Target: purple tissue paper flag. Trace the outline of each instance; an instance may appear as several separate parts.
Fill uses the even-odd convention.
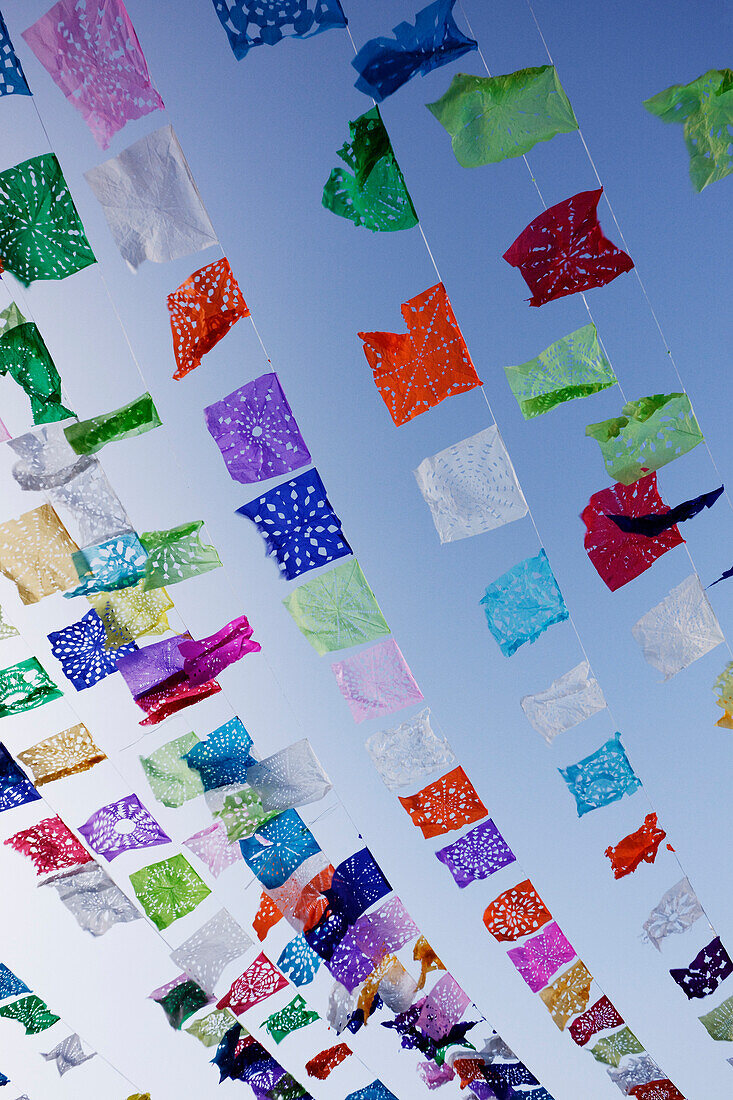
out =
[[[78,830],[92,849],[110,861],[125,851],[141,849],[171,842],[171,838],[164,832],[136,795],[132,794],[115,802],[102,807],[90,816],[84,824],[80,825]]]

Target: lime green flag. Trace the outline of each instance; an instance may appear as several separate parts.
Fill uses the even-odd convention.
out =
[[[184,856],[179,854],[168,859],[142,868],[130,875],[130,881],[143,909],[159,930],[163,930],[176,920],[193,911],[211,892]]]
[[[700,1021],[714,1040],[728,1042],[733,1040],[733,995],[709,1012],[699,1017]]]
[[[526,420],[542,414],[566,401],[591,395],[615,384],[616,377],[599,343],[595,325],[591,323],[577,330],[551,345],[535,358],[519,366],[509,366],[504,368],[511,389]]]
[[[139,534],[140,541],[148,554],[143,581],[143,589],[147,591],[178,582],[201,574],[221,566],[221,562],[214,546],[202,543],[199,532],[203,526],[203,521],[193,521],[168,530],[150,531]]]
[[[666,122],[683,123],[683,134],[690,158],[690,177],[694,188],[699,192],[709,184],[724,178],[733,171],[733,73],[728,70],[710,70],[687,85],[674,85],[643,102],[647,110]]]
[[[426,106],[451,135],[454,154],[461,166],[469,168],[523,155],[539,142],[551,140],[555,135],[579,129],[571,105],[551,64],[494,77],[482,77],[457,73],[444,97]]]
[[[384,618],[374,595],[357,561],[353,559],[319,576],[295,589],[283,602],[303,634],[319,654],[351,647],[390,634],[390,630]]]
[[[649,396],[625,404],[620,417],[586,426],[586,434],[598,440],[608,473],[616,481],[629,485],[649,473],[657,470],[697,446],[704,438],[697,422],[688,397],[684,392]]]
[[[145,433],[161,425],[161,421],[150,393],[145,394],[117,410],[76,423],[64,429],[67,440],[74,451],[79,455],[96,453],[109,442],[122,440]]]
[[[204,789],[199,772],[190,767],[183,756],[199,743],[199,739],[193,731],[162,745],[147,757],[140,756],[140,762],[155,798],[164,805],[173,808],[180,807],[184,802],[203,794]]]

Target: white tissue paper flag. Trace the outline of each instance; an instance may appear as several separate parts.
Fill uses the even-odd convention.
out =
[[[536,731],[544,737],[548,744],[559,734],[573,727],[607,706],[600,686],[590,671],[589,663],[585,661],[551,683],[545,690],[522,698],[521,705],[527,718]]]
[[[247,783],[255,790],[265,811],[281,811],[306,805],[321,799],[331,790],[332,785],[306,738],[301,740],[249,767],[247,771]]]
[[[430,721],[430,708],[425,708],[416,715],[396,727],[378,732],[369,737],[365,744],[373,763],[386,786],[393,790],[421,780],[437,769],[452,765],[456,758],[448,743],[433,731]]]
[[[212,994],[215,986],[226,965],[244,954],[252,945],[253,941],[234,919],[227,910],[222,909],[188,938],[180,947],[170,953],[170,957],[175,964],[183,970],[208,994]]]
[[[672,590],[667,597],[643,616],[632,628],[632,634],[641,648],[646,661],[661,672],[667,680],[722,643],[725,639],[713,610],[697,575],[693,574]]]

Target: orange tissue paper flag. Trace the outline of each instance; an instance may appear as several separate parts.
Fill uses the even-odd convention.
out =
[[[459,766],[412,796],[399,797],[399,801],[412,819],[414,825],[421,829],[425,838],[431,838],[460,828],[464,825],[475,822],[486,816],[488,812],[462,768]]]
[[[657,826],[657,815],[653,812],[646,815],[644,822],[638,829],[620,840],[616,845],[609,846],[605,851],[605,855],[610,859],[615,878],[618,879],[634,872],[642,862],[654,863],[660,843],[666,836],[666,832]]]
[[[177,369],[172,378],[179,380],[199,365],[202,357],[218,343],[237,320],[249,316],[249,311],[227,259],[223,258],[196,271],[167,297]]]
[[[488,930],[497,941],[514,941],[536,931],[553,918],[535,890],[530,880],[526,879],[498,896],[485,910],[483,919]]]

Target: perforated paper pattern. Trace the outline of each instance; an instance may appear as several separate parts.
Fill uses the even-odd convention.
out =
[[[604,995],[588,1009],[581,1014],[570,1024],[569,1032],[573,1040],[580,1046],[586,1045],[593,1036],[601,1031],[622,1026],[625,1022],[609,999]]]
[[[89,594],[87,598],[101,619],[105,630],[105,648],[118,649],[123,645],[146,635],[157,635],[167,633],[171,628],[166,614],[174,605],[164,587],[147,592],[141,583],[118,591]]]
[[[53,877],[40,884],[55,889],[62,903],[75,919],[80,928],[94,936],[103,935],[116,924],[129,922],[141,919],[141,914],[100,865],[93,863],[88,863]]]
[[[646,938],[660,951],[663,939],[674,934],[682,934],[705,914],[687,878],[683,878],[666,892],[652,910],[643,927]]]
[[[430,720],[430,709],[426,708],[413,717],[406,720],[398,726],[375,733],[366,740],[365,746],[382,780],[389,789],[394,790],[420,781],[438,769],[453,764],[456,758],[447,741],[433,730]]]
[[[228,867],[239,861],[240,856],[237,846],[229,842],[225,829],[221,823],[216,822],[207,828],[189,837],[184,843],[208,868],[213,877],[217,878]]]
[[[34,993],[0,1007],[0,1017],[19,1022],[23,1025],[26,1035],[33,1035],[41,1033],[51,1027],[60,1020],[60,1017],[52,1013],[44,1001]]]
[[[704,440],[687,394],[676,392],[649,396],[625,403],[619,417],[587,425],[585,434],[598,442],[608,474],[615,480],[629,485],[644,475],[657,470],[693,449]]]
[[[733,87],[730,80],[730,70],[710,70],[686,85],[674,85],[644,101],[645,108],[665,122],[682,123],[684,139],[690,158],[690,179],[695,190],[699,192],[709,184],[723,179],[733,171],[733,157],[730,146],[730,136],[733,123]]]
[[[243,840],[240,845],[243,859],[265,888],[271,889],[281,886],[288,878],[306,859],[320,851],[318,844],[297,813],[290,809],[257,829],[254,835]]]
[[[5,327],[0,337],[0,374],[7,375],[23,389],[29,399],[32,417],[35,425],[66,420],[75,413],[62,403],[62,380],[38,329],[34,323],[29,322]],[[32,484],[25,484],[24,488],[33,488]]]
[[[537,555],[523,560],[488,586],[481,601],[490,631],[505,656],[512,656],[520,646],[528,642],[533,643],[550,626],[565,620],[569,614],[545,552],[542,548]]]
[[[217,1008],[229,1008],[238,1015],[271,996],[289,983],[264,954],[260,953],[239,978],[237,978],[223,998],[217,1004]]]
[[[222,259],[198,269],[167,297],[174,351],[177,368],[172,378],[179,380],[200,365],[202,357],[213,348],[239,319],[251,315],[227,258]]]
[[[294,985],[299,987],[311,983],[321,964],[321,959],[310,947],[303,935],[299,935],[288,943],[277,958],[277,966],[282,972]]]
[[[202,543],[200,532],[204,522],[199,520],[184,524],[171,529],[145,532],[140,535],[140,540],[148,554],[143,585],[144,590],[156,589],[168,584],[173,584],[222,566],[214,546]]]
[[[553,918],[535,890],[530,880],[527,879],[497,896],[485,910],[483,919],[488,930],[498,942],[513,941],[534,932]]]
[[[610,859],[615,879],[618,879],[634,872],[644,862],[654,864],[659,846],[666,836],[666,832],[657,826],[657,814],[653,812],[646,815],[644,822],[639,828],[622,839],[615,845],[609,846],[604,854]]]
[[[64,592],[76,586],[78,579],[72,556],[78,548],[51,505],[45,504],[23,514],[17,519],[0,524],[0,572],[16,584],[21,601],[25,604],[33,603],[55,592]]]
[[[435,855],[449,870],[459,888],[464,888],[471,883],[488,877],[503,867],[515,862],[516,858],[492,820],[490,819],[473,828],[451,844],[437,851]]]
[[[31,95],[23,71],[20,61],[15,53],[14,48],[2,16],[0,16],[0,96],[13,94],[26,95]]]
[[[44,818],[35,825],[20,831],[5,840],[4,844],[31,860],[38,876],[46,875],[56,871],[86,863],[92,861],[92,856],[80,843],[59,817]]]
[[[171,953],[171,960],[199,984],[207,993],[211,993],[227,965],[244,954],[252,945],[252,940],[226,909],[221,909]]]
[[[275,45],[285,37],[307,38],[329,29],[346,27],[347,22],[339,0],[213,0],[215,11],[225,31],[235,57],[239,60],[243,59],[251,48],[262,44]]]
[[[412,819],[414,825],[421,828],[424,837],[429,838],[455,830],[486,816],[488,812],[460,765],[411,797],[398,796],[400,802]]]
[[[62,693],[48,675],[36,658],[32,657],[26,660],[0,670],[0,718],[16,715],[45,704],[61,697]]]
[[[142,849],[172,842],[170,838],[141,803],[137,795],[133,794],[102,807],[89,817],[87,821],[78,827],[87,844],[97,853],[103,855],[109,862],[125,851]]]
[[[644,1049],[640,1042],[627,1026],[607,1037],[602,1038],[591,1048],[591,1052],[596,1060],[611,1066],[618,1067],[624,1055],[644,1053]]]
[[[307,1075],[324,1081],[339,1064],[353,1053],[346,1043],[340,1043],[320,1053],[306,1063]]]
[[[138,649],[135,642],[128,643],[116,650],[108,650],[105,645],[106,637],[103,624],[95,610],[91,609],[79,621],[48,635],[52,653],[61,664],[63,672],[77,691],[92,687],[106,677],[117,672],[117,661]]]
[[[185,760],[189,767],[198,772],[205,791],[219,788],[228,784],[246,782],[249,766],[254,762],[249,751],[252,745],[252,739],[239,718],[235,717],[213,731],[203,740],[194,742],[193,746],[186,751]]]
[[[620,734],[616,733],[597,750],[577,763],[559,770],[576,802],[578,817],[612,803],[627,795],[631,795],[643,785],[632,769],[620,739]]]
[[[554,681],[543,691],[523,697],[520,702],[525,715],[535,730],[550,744],[555,737],[590,717],[607,706],[603,693],[586,660]]]
[[[411,704],[423,700],[423,696],[396,642],[391,638],[333,664],[332,669],[339,689],[346,700],[355,722],[390,714]]]
[[[320,655],[357,645],[389,634],[390,630],[357,560],[344,563],[296,588],[283,602],[301,631]]]
[[[40,799],[40,796],[29,779],[2,743],[0,743],[0,813],[17,807]]]
[[[159,930],[163,930],[176,920],[194,910],[211,892],[183,855],[176,855],[168,859],[144,867],[130,875],[130,881],[142,907]]]
[[[250,766],[247,773],[247,782],[259,796],[264,811],[278,812],[310,804],[323,798],[333,787],[307,739],[303,739]]]
[[[646,661],[663,674],[666,681],[726,640],[698,576],[693,574],[671,590],[667,597],[639,619],[632,629],[634,638],[641,648]]]
[[[595,325],[590,323],[555,342],[534,358],[520,365],[504,367],[507,379],[524,418],[529,419],[542,414],[569,400],[586,397],[616,384],[616,376],[599,342]]]
[[[669,974],[689,999],[702,999],[712,994],[724,980],[733,973],[733,962],[718,936],[700,950],[688,967],[671,969]]]
[[[192,732],[164,744],[147,757],[139,758],[154,797],[164,805],[171,807],[181,806],[184,802],[201,794],[204,789],[198,773],[188,765],[184,757],[198,742],[196,735]]]
[[[562,965],[571,961],[575,955],[575,951],[556,923],[552,922],[538,934],[530,938],[521,946],[508,950],[509,957],[534,993],[543,988]]]
[[[563,1030],[572,1017],[586,1009],[590,998],[590,993],[593,977],[581,961],[577,960],[572,966],[546,988],[541,990],[539,995],[559,1029]]]
[[[55,1062],[59,1076],[63,1076],[72,1069],[95,1057],[95,1053],[85,1054],[78,1034],[74,1033],[63,1040],[50,1051],[40,1053],[43,1059],[50,1062]]]
[[[303,997],[298,994],[286,1005],[279,1011],[268,1016],[262,1025],[267,1031],[277,1045],[291,1033],[309,1025],[319,1019],[318,1012],[306,1010],[306,1003]]]

